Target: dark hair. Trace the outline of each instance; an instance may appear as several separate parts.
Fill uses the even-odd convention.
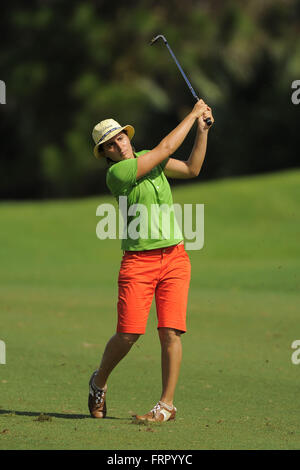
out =
[[[107,157],[106,156],[106,160],[107,166],[112,166],[110,165],[117,163],[111,159]]]

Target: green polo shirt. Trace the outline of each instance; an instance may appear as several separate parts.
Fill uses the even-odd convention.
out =
[[[106,182],[109,189],[118,201],[120,213],[122,213],[124,230],[122,236],[121,250],[138,251],[160,248],[174,245],[183,240],[182,232],[177,219],[179,218],[180,223],[181,210],[178,205],[173,206],[173,200],[170,186],[163,170],[168,160],[168,158],[152,169],[148,174],[141,178],[136,179],[137,169],[137,158],[142,155],[148,152],[147,150],[134,153],[136,158],[121,161],[114,164],[108,169],[106,177]]]

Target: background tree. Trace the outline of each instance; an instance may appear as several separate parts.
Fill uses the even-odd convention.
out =
[[[1,123],[0,198],[34,198],[82,196],[106,192],[105,175],[92,153],[91,131],[95,123],[110,116],[124,124],[131,123],[137,128],[134,144],[137,149],[154,147],[193,106],[194,101],[163,43],[150,47],[149,42],[154,35],[164,33],[198,93],[213,107],[216,123],[211,133],[207,157],[200,178],[208,179],[263,172],[298,166],[298,150],[300,140],[297,124],[300,108],[291,103],[291,82],[300,78],[299,2],[295,0],[205,1],[185,0],[125,2],[83,1],[51,0],[24,2],[13,0],[1,7],[1,78],[7,85],[7,104],[1,106]],[[188,158],[194,136],[193,131],[178,152],[177,158]]]

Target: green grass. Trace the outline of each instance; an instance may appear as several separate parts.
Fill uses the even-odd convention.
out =
[[[78,200],[31,203],[3,203],[0,207],[0,337],[6,344],[6,365],[0,365],[0,449],[300,449],[300,434],[298,394],[300,367],[291,363],[291,343],[300,337],[300,218],[299,213],[300,191],[300,171],[288,171],[274,174],[177,187],[173,189],[174,203],[205,203],[205,245],[201,251],[188,251],[192,264],[192,277],[188,309],[188,332],[183,337],[183,362],[175,399],[178,414],[175,422],[158,425],[136,425],[131,422],[131,414],[145,412],[158,400],[161,388],[160,367],[160,348],[156,330],[155,309],[152,305],[146,333],[109,378],[108,419],[95,421],[89,417],[87,406],[88,382],[91,372],[98,366],[104,346],[115,330],[116,318],[117,278],[121,255],[119,240],[100,241],[96,236],[96,208],[100,203],[114,201],[110,196]]]

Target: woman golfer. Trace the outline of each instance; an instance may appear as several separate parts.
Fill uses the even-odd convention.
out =
[[[135,131],[129,124],[123,127],[112,119],[103,120],[95,126],[92,133],[95,144],[94,153],[97,158],[106,158],[109,164],[106,180],[108,188],[119,201],[122,195],[128,211],[126,236],[122,240],[123,255],[118,278],[118,320],[116,332],[108,342],[103,354],[99,369],[92,374],[89,384],[89,397],[88,404],[91,416],[95,418],[103,418],[107,415],[106,404],[107,382],[110,374],[115,367],[129,351],[140,335],[145,333],[148,316],[154,294],[155,298],[158,323],[157,327],[161,346],[162,392],[158,402],[150,411],[143,415],[135,415],[136,420],[167,421],[175,418],[176,412],[173,402],[175,390],[179,374],[182,354],[181,334],[186,332],[186,312],[191,268],[189,258],[185,250],[182,234],[174,217],[173,222],[174,226],[166,238],[160,223],[159,212],[151,211],[152,206],[159,207],[164,204],[171,208],[173,203],[171,192],[167,177],[184,179],[196,177],[199,173],[205,157],[209,127],[204,120],[209,117],[214,122],[210,108],[200,99],[192,110],[153,150],[147,151],[135,152],[130,143]],[[197,131],[193,148],[188,160],[182,161],[170,157],[183,142],[195,122],[197,123]],[[143,215],[139,220],[141,236],[136,236],[137,232],[133,228],[136,211]]]

